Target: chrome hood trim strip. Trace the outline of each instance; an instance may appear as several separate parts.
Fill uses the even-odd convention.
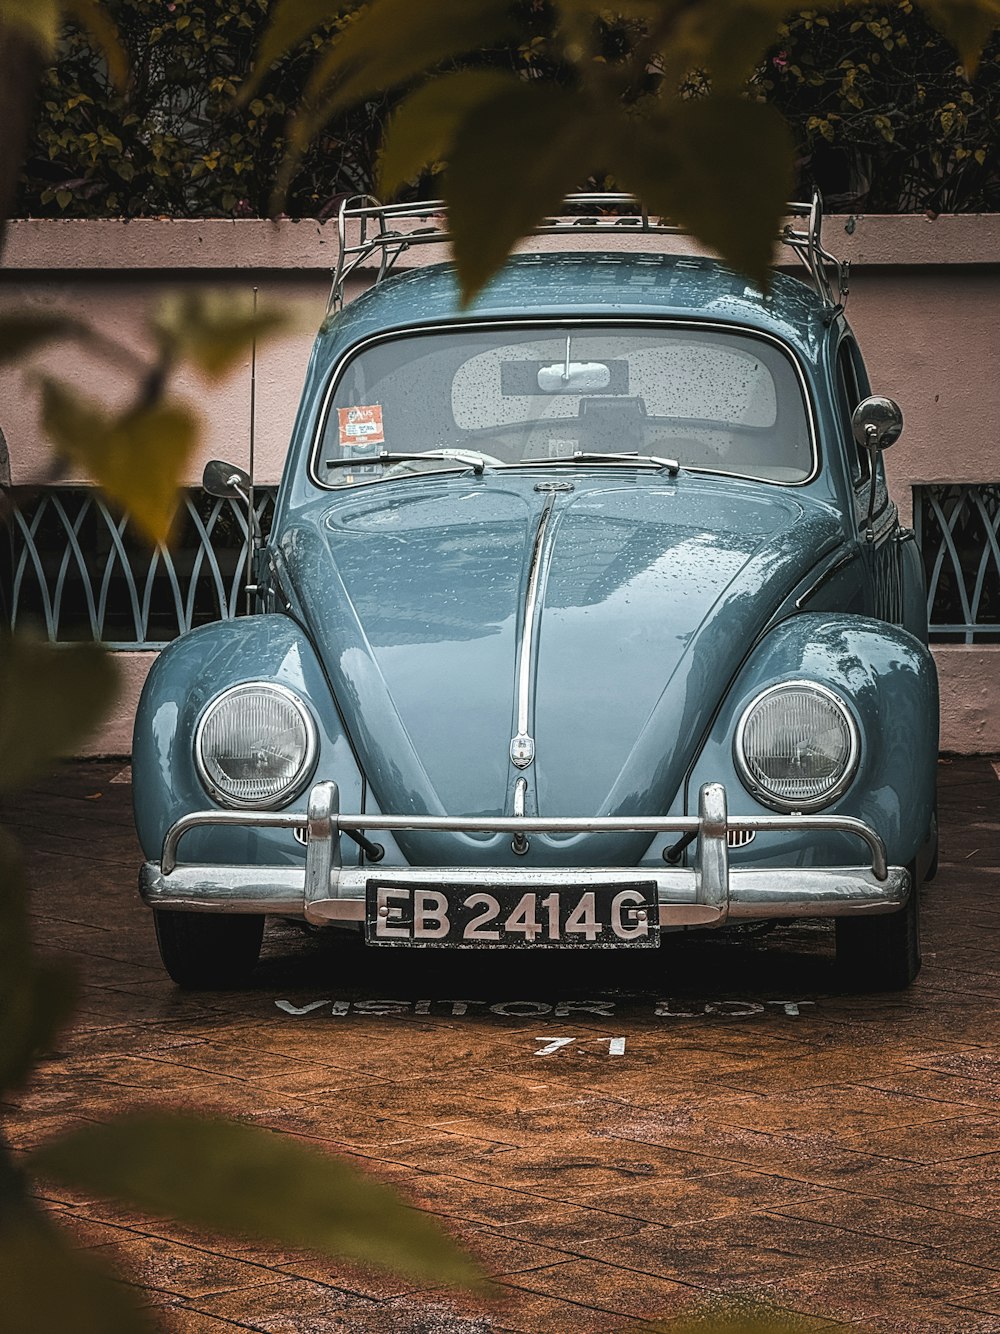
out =
[[[517,769],[527,768],[534,761],[535,745],[531,730],[532,670],[536,647],[539,598],[543,583],[543,574],[547,566],[552,544],[546,544],[546,535],[554,507],[556,496],[554,492],[549,492],[538,522],[530,561],[521,628],[518,658],[516,690],[516,733],[510,744],[510,760]]]

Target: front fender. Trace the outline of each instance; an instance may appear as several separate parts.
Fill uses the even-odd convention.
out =
[[[317,656],[303,631],[289,618],[280,614],[264,614],[206,625],[174,641],[160,653],[150,672],[138,706],[133,739],[133,798],[137,831],[146,859],[159,861],[165,832],[182,814],[219,805],[202,786],[194,761],[193,742],[197,721],[209,701],[225,688],[251,679],[278,683],[296,692],[310,708],[317,727],[318,754],[313,781],[330,778],[340,785],[344,809],[361,810],[362,784],[359,769]],[[180,848],[182,860],[212,863],[279,865],[304,862],[304,850],[290,831],[216,827],[187,834]],[[286,809],[304,810],[309,786]]]
[[[723,781],[729,794],[731,813],[756,814],[766,811],[742,785],[733,756],[733,742],[739,718],[752,699],[764,688],[791,679],[812,680],[836,690],[853,711],[862,738],[858,769],[850,788],[822,813],[850,815],[862,819],[883,837],[891,864],[905,866],[914,859],[927,838],[934,808],[938,743],[938,696],[936,671],[929,650],[908,632],[883,622],[851,614],[805,613],[781,623],[764,637],[741,668],[715,720],[708,740],[690,774],[686,792],[687,810],[692,810],[702,782]],[[856,841],[841,835],[805,835],[793,842],[786,836],[758,834],[752,844],[733,852],[734,865],[857,865],[865,851]]]

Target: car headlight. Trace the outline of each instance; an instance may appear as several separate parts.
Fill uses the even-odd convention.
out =
[[[808,681],[793,681],[769,687],[750,702],[738,724],[734,746],[736,763],[743,784],[760,802],[782,811],[815,810],[831,803],[848,787],[857,766],[860,748],[857,724],[843,700],[830,689]]]
[[[260,682],[250,682],[225,690],[208,705],[198,724],[193,745],[199,773],[208,790],[223,804],[244,808],[260,808],[283,804],[297,795],[309,777],[315,761],[317,747],[315,723],[302,700],[286,687]]]

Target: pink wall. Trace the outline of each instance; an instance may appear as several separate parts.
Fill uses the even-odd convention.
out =
[[[828,250],[853,262],[849,315],[864,348],[875,389],[898,399],[906,417],[906,431],[887,459],[894,495],[906,523],[911,515],[911,485],[939,481],[1000,482],[1000,320],[1000,215],[968,215],[957,217],[828,217],[823,234]],[[259,351],[257,379],[257,479],[277,482],[315,329],[322,317],[337,249],[336,223],[245,221],[22,221],[11,224],[0,280],[0,306],[65,311],[89,320],[113,337],[140,348],[143,314],[162,294],[187,284],[237,288],[294,310],[295,328]],[[13,482],[25,484],[45,476],[50,456],[38,422],[31,370],[47,366],[79,386],[113,400],[128,390],[121,374],[79,349],[58,349],[28,367],[0,368],[0,423],[10,450]],[[1000,648],[941,647],[935,650],[942,674],[943,747],[960,752],[1000,752]],[[199,407],[204,423],[204,439],[187,481],[197,484],[205,459],[218,456],[245,466],[248,460],[249,360],[222,386],[207,387],[191,374],[176,389]],[[126,753],[132,713],[151,655],[122,654],[128,684],[116,716],[93,742],[89,753]],[[692,250],[691,241],[624,234],[615,244],[632,249]],[[445,256],[437,246],[402,256],[402,267]],[[572,239],[578,249],[607,246],[606,237],[581,235]],[[532,240],[530,248],[567,248],[566,237]],[[359,275],[353,294],[367,284],[368,276]]]

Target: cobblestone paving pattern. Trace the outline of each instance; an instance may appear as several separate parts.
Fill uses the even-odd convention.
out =
[[[672,939],[658,952],[465,955],[362,948],[353,941],[271,925],[254,987],[240,993],[181,994],[160,970],[150,921],[134,890],[138,856],[120,764],[72,764],[6,811],[31,858],[35,931],[46,950],[79,959],[85,984],[77,1025],[5,1114],[14,1146],[29,1147],[64,1127],[151,1105],[209,1109],[276,1129],[359,1163],[441,1218],[496,1274],[501,1296],[484,1305],[302,1254],[204,1236],[99,1200],[54,1193],[48,1205],[80,1242],[117,1264],[170,1331],[205,1334],[237,1329],[303,1334],[340,1330],[409,1332],[608,1331],[643,1328],[643,1318],[669,1317],[714,1293],[753,1293],[789,1310],[875,1331],[1000,1330],[1000,778],[990,760],[941,762],[942,865],[924,894],[925,969],[910,993],[876,997],[837,994],[828,927],[792,927],[755,940]]]

